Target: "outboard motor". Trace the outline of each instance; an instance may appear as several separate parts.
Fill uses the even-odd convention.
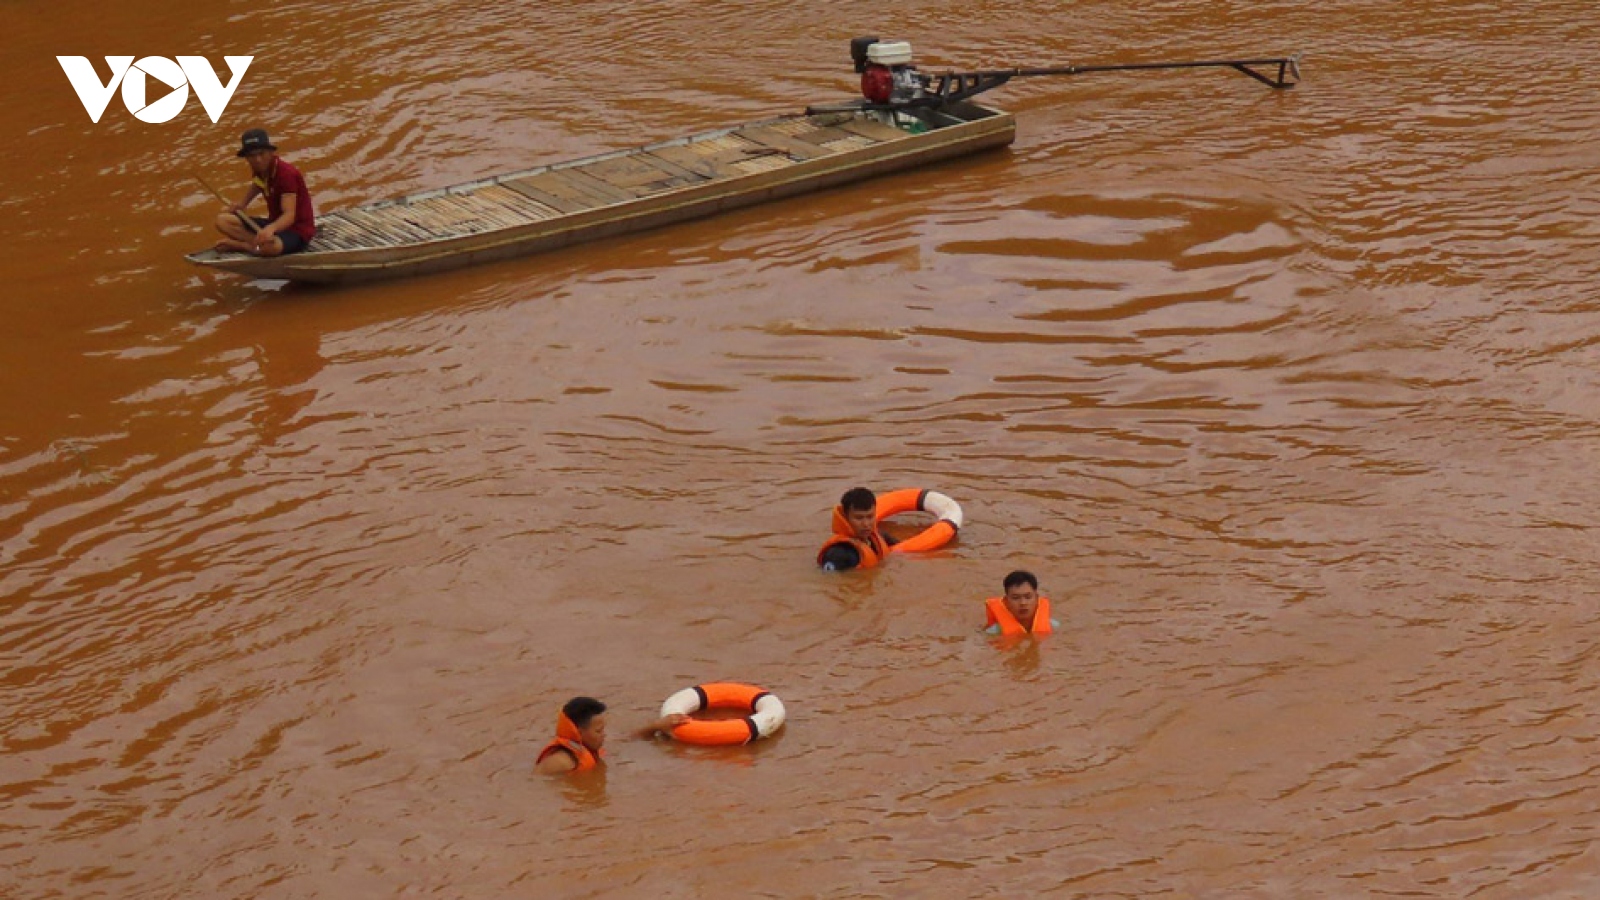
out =
[[[857,71],[862,73],[861,90],[864,97],[870,102],[878,104],[903,103],[922,96],[924,92],[923,80],[910,63],[912,58],[911,45],[907,42],[884,42],[875,37],[862,37],[851,40],[851,54]]]

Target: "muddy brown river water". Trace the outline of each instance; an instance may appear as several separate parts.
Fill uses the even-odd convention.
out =
[[[759,897],[1600,897],[1600,590],[1596,590],[1600,455],[1600,18],[1591,2],[788,3],[103,3],[8,3],[0,72],[0,895],[8,898]],[[423,279],[328,291],[257,284],[188,267],[216,205],[191,174],[239,190],[238,132],[266,126],[326,209],[778,114],[853,92],[847,42],[857,33],[907,38],[928,69],[1303,53],[1304,84],[1281,94],[1225,71],[1018,81],[985,98],[1019,117],[1011,149],[625,239]],[[947,550],[864,573],[823,575],[811,564],[838,493],[853,485],[935,487],[963,503],[970,524]],[[219,124],[197,104],[161,126],[137,121],[117,100],[92,124],[54,56],[255,54]],[[761,683],[788,704],[788,728],[753,747],[707,750],[624,738],[678,688],[717,678]],[[611,763],[598,779],[547,779],[530,771],[561,701],[586,692],[612,704]],[[1063,628],[1043,643],[1001,650],[980,635],[983,599],[1013,567],[1038,571]]]

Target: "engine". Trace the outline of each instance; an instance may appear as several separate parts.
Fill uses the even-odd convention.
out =
[[[851,40],[851,51],[856,70],[861,73],[861,92],[868,101],[878,104],[902,104],[923,96],[925,89],[924,79],[911,64],[912,54],[911,45],[907,42],[884,42],[875,37],[862,37]]]

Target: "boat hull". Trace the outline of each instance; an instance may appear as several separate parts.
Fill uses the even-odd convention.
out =
[[[570,245],[655,228],[935,163],[1011,143],[1016,130],[1011,115],[969,103],[938,117],[950,121],[922,133],[892,136],[887,125],[874,125],[865,112],[834,111],[751,124],[421,193],[332,214],[341,232],[325,242],[321,236],[303,253],[271,258],[206,250],[186,257],[192,262],[249,277],[335,284],[420,275],[558,249]],[[448,227],[441,225],[439,210],[447,206],[457,212]],[[844,135],[830,143],[807,143],[788,135],[813,138]],[[629,185],[632,181],[660,173],[664,177],[652,185]],[[736,141],[750,146],[737,153],[723,146]],[[473,209],[484,220],[472,221]]]

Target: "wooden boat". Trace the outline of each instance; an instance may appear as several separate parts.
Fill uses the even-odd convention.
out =
[[[812,191],[1010,144],[1016,132],[1012,115],[962,100],[932,107],[889,112],[846,106],[755,122],[645,146],[520,171],[318,215],[316,238],[300,253],[272,258],[208,250],[188,255],[189,261],[245,276],[307,282],[346,283],[427,273],[523,255],[669,224]]]

